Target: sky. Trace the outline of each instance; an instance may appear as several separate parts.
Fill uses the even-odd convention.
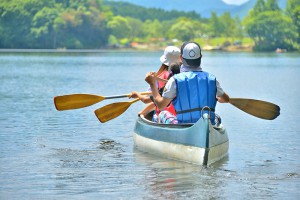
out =
[[[239,5],[248,1],[249,0],[221,0],[224,2],[230,4],[234,4]]]

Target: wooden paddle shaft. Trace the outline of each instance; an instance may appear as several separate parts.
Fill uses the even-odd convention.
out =
[[[108,99],[121,98],[128,97],[131,95],[129,94],[124,94],[122,95],[118,95],[110,96],[106,96],[103,98]],[[141,94],[143,95],[152,94],[152,92],[142,92]]]

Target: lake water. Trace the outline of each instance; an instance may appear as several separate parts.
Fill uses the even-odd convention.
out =
[[[242,53],[204,52],[202,64],[203,68],[216,76],[225,91],[232,97],[259,99],[275,103],[281,107],[281,114],[277,119],[270,121],[256,118],[241,111],[229,104],[218,104],[217,109],[229,134],[230,143],[229,156],[207,168],[185,163],[164,159],[134,150],[132,136],[137,113],[145,105],[140,102],[131,105],[126,112],[114,120],[101,124],[94,115],[94,110],[110,103],[128,99],[105,100],[87,108],[60,112],[55,109],[53,101],[54,96],[76,93],[85,93],[105,96],[122,94],[134,91],[145,91],[148,87],[144,80],[146,72],[157,70],[160,65],[159,58],[162,52],[98,52],[44,53],[2,53],[0,58],[0,199],[140,199],[300,199],[300,130],[298,126],[300,117],[300,101],[298,97],[300,82],[300,53]]]

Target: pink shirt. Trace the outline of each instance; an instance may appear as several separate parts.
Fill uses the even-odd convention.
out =
[[[163,79],[167,80],[170,74],[170,72],[168,71],[164,71],[158,75],[158,77]],[[158,82],[158,89],[162,88],[165,84],[165,82],[159,81]]]

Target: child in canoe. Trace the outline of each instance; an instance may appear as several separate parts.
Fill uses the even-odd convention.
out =
[[[161,60],[162,64],[160,68],[156,74],[157,80],[157,84],[156,84],[160,92],[163,93],[163,91],[166,81],[167,80],[172,76],[180,72],[180,49],[174,46],[168,46],[165,50],[163,55],[160,58],[160,62]],[[159,119],[158,121],[157,115],[161,112],[156,106],[151,98],[153,96],[142,95],[141,93],[137,92],[134,91],[129,98],[140,98],[141,101],[147,104],[148,104],[139,114],[141,115],[145,115],[150,112],[150,111],[155,110],[155,114],[153,116],[153,121],[156,122],[161,123]],[[171,102],[164,110],[168,110],[168,111],[176,116],[176,112]],[[173,118],[170,118],[166,117],[166,120],[173,120]],[[176,123],[175,121],[172,123]]]

